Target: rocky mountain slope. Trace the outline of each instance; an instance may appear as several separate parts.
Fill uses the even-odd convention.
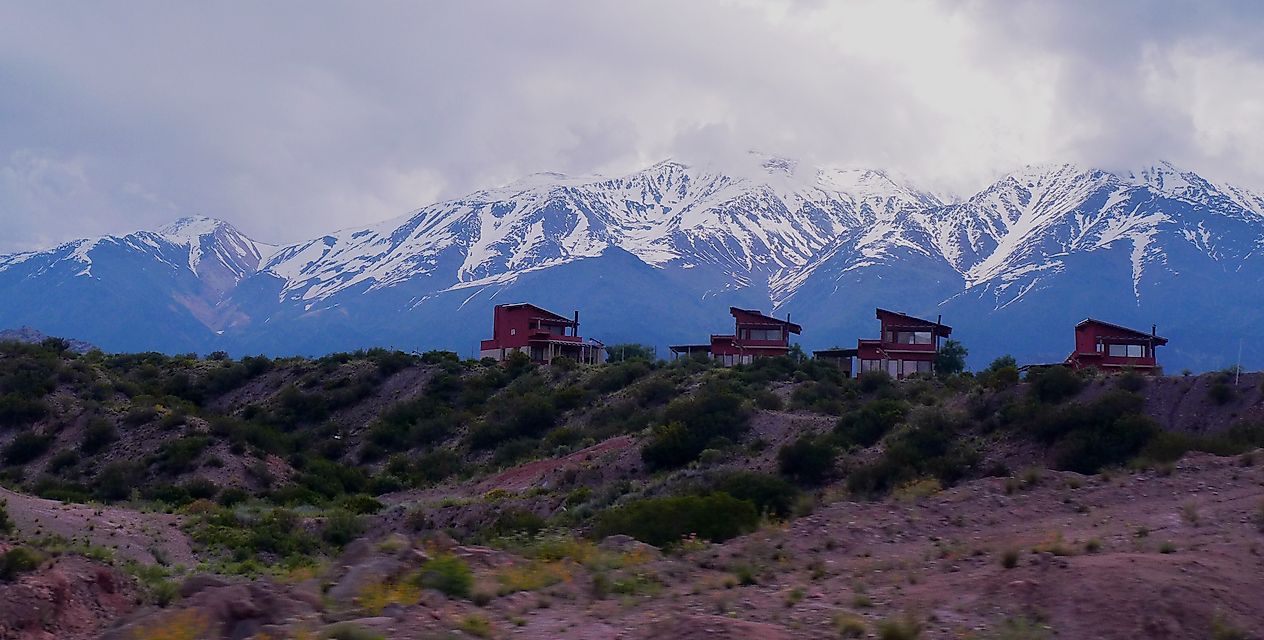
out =
[[[1068,165],[1025,168],[960,202],[948,203],[880,172],[809,167],[787,159],[759,157],[746,169],[693,166],[669,160],[621,178],[578,178],[546,174],[426,207],[402,218],[279,247],[267,247],[245,237],[225,222],[188,218],[157,232],[73,242],[48,251],[0,256],[0,293],[13,303],[0,310],[0,326],[28,324],[46,331],[77,335],[110,349],[306,353],[372,346],[451,349],[467,355],[486,330],[492,304],[528,300],[566,312],[582,308],[586,333],[610,342],[636,341],[662,346],[724,330],[726,306],[748,306],[790,315],[807,328],[801,340],[808,349],[848,343],[872,333],[872,306],[946,317],[982,364],[1005,352],[1027,361],[1060,360],[1070,348],[1070,325],[1088,315],[1142,328],[1156,323],[1172,342],[1165,359],[1173,367],[1220,368],[1236,362],[1238,340],[1261,320],[1264,292],[1264,196],[1161,163],[1138,171],[1111,172]],[[1243,340],[1246,362],[1264,362],[1264,346]]]

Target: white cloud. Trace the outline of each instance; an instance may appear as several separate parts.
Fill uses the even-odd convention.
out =
[[[1264,189],[1263,11],[1252,2],[1096,2],[974,1],[600,2],[578,1],[363,4],[323,2],[240,3],[9,4],[0,12],[0,156],[20,175],[19,154],[30,153],[75,167],[75,195],[39,190],[7,173],[0,185],[0,252],[93,233],[157,226],[178,213],[224,216],[264,241],[293,240],[401,215],[418,206],[539,171],[619,173],[668,157],[720,160],[753,148],[821,163],[885,167],[940,189],[967,193],[1021,164],[1070,160],[1112,168],[1163,159]]]

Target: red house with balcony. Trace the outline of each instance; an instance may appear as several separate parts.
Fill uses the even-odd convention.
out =
[[[951,335],[952,328],[939,322],[918,318],[901,313],[878,308],[876,312],[881,331],[879,339],[859,339],[856,354],[859,361],[859,374],[874,371],[886,371],[892,378],[901,379],[916,374],[931,374],[934,369],[934,361],[939,349],[940,339]]]
[[[547,364],[559,357],[569,357],[583,364],[597,364],[604,361],[604,344],[595,340],[586,340],[578,335],[579,315],[577,310],[572,318],[567,318],[529,303],[497,305],[494,309],[493,326],[493,338],[481,342],[480,357],[504,361],[514,352],[528,353],[533,363]]]
[[[1155,348],[1168,344],[1168,339],[1157,336],[1155,327],[1148,333],[1094,319],[1088,318],[1075,325],[1075,351],[1068,356],[1066,365],[1075,369],[1094,367],[1105,371],[1129,368],[1149,372],[1159,372]]]
[[[735,322],[734,335],[711,335],[709,344],[675,345],[669,347],[674,358],[696,354],[704,354],[726,366],[751,363],[757,358],[787,355],[789,348],[789,334],[802,334],[799,325],[763,314],[759,311],[729,307]]]

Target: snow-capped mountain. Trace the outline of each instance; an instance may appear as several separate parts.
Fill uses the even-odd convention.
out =
[[[1070,325],[1088,315],[1139,326],[1157,323],[1173,340],[1168,361],[1202,368],[1230,364],[1222,350],[1264,314],[1264,196],[1161,163],[1138,170],[1112,172],[1069,165],[1027,167],[958,202],[948,203],[880,171],[813,167],[782,158],[753,156],[736,169],[665,161],[626,176],[607,178],[541,174],[417,210],[398,219],[279,247],[257,244],[225,223],[204,218],[181,220],[157,231],[73,242],[47,251],[0,256],[0,293],[15,302],[0,310],[0,326],[25,324],[84,337],[106,347],[313,353],[373,345],[454,349],[466,355],[486,330],[491,305],[523,299],[585,315],[584,333],[609,341],[635,340],[656,344],[696,340],[723,329],[729,304],[770,309],[805,325],[805,347],[847,344],[872,332],[872,306],[887,306],[918,314],[942,314],[982,362],[1005,351],[1030,359],[1060,359],[1070,347]],[[97,316],[116,312],[133,319],[108,331]],[[1228,327],[1208,329],[1208,310],[1231,319]]]
[[[109,349],[190,351],[209,344],[231,314],[223,304],[240,282],[257,274],[261,257],[274,249],[270,246],[253,241],[226,222],[203,217],[179,219],[157,231],[140,231],[131,234],[73,241],[48,250],[0,256],[0,298],[8,302],[0,310],[0,327],[31,325],[53,335],[88,335],[90,341]]]

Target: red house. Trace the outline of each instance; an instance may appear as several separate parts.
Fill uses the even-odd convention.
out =
[[[498,305],[494,308],[493,329],[493,339],[481,341],[480,357],[503,361],[514,352],[522,352],[528,354],[533,362],[546,364],[558,357],[569,357],[583,364],[596,364],[604,361],[604,344],[595,340],[585,340],[578,335],[579,315],[577,310],[572,320],[528,303]]]
[[[751,363],[756,358],[786,355],[789,350],[789,334],[800,334],[802,329],[799,325],[763,314],[758,311],[730,307],[730,312],[735,320],[735,333],[730,335],[711,335],[709,344],[677,345],[669,347],[674,357],[702,353],[726,366]]]
[[[1090,318],[1082,321],[1075,326],[1075,351],[1068,356],[1066,365],[1075,369],[1093,367],[1103,370],[1118,370],[1126,368],[1155,372],[1159,370],[1155,348],[1168,344],[1168,340],[1156,335],[1156,327],[1147,333]]]
[[[953,329],[939,322],[921,319],[901,313],[878,308],[876,314],[881,330],[880,339],[858,340],[857,355],[859,362],[859,373],[882,370],[887,372],[892,378],[900,379],[916,374],[930,374],[933,370],[935,357],[938,352],[940,339],[948,337]]]

